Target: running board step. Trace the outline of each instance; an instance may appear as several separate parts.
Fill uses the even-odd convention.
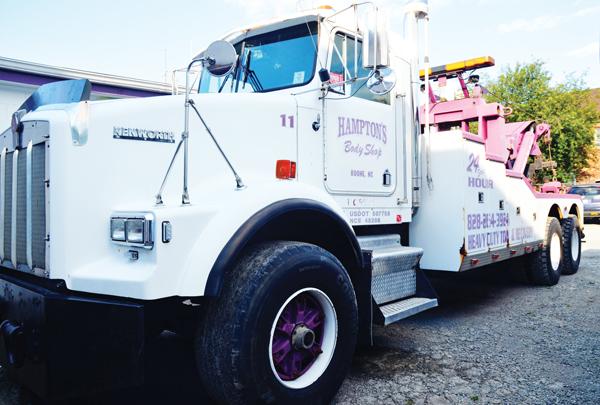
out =
[[[402,246],[399,234],[385,235],[363,236],[357,237],[365,259],[370,267],[370,295],[372,299],[372,320],[378,324],[387,325],[438,305],[437,296],[419,265],[424,250],[417,247]]]
[[[372,273],[371,293],[378,306],[416,295],[416,270],[424,249],[414,247],[402,246],[400,242],[400,235],[378,235],[358,238],[361,248],[365,251],[370,251],[370,258]]]
[[[438,306],[437,298],[415,297],[406,299],[379,306],[379,311],[375,311],[375,322],[385,326],[431,308]]]

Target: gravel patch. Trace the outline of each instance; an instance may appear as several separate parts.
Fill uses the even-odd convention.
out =
[[[600,397],[600,225],[587,225],[581,268],[575,276],[562,276],[558,285],[553,287],[532,287],[526,284],[519,261],[500,264],[494,268],[477,270],[464,274],[430,278],[440,297],[440,307],[384,328],[377,327],[374,331],[375,347],[358,350],[351,371],[334,400],[334,404],[401,404],[405,405],[488,404],[599,404]],[[189,404],[210,403],[197,381],[191,348],[175,335],[166,334],[149,349],[150,354],[147,383],[144,387],[74,401],[73,404]],[[19,405],[19,388],[7,380],[0,368],[0,405]]]
[[[586,239],[580,270],[575,276],[562,276],[558,285],[553,287],[532,287],[525,284],[522,267],[518,261],[450,277],[431,277],[440,299],[440,307],[384,328],[376,328],[374,332],[375,347],[358,352],[352,370],[335,399],[336,404],[374,403],[381,404],[474,404],[479,403],[520,404],[599,404],[600,398],[600,225],[586,225]]]

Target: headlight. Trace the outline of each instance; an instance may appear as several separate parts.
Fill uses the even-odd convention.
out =
[[[153,215],[149,213],[115,213],[111,218],[111,238],[114,243],[130,246],[140,247],[148,249],[152,249],[153,245]]]
[[[143,243],[144,239],[144,220],[138,219],[128,219],[126,222],[126,238],[128,242],[133,243]]]
[[[125,223],[126,223],[125,219],[117,218],[111,218],[111,237],[113,241],[122,241],[122,242],[126,241],[125,230]]]

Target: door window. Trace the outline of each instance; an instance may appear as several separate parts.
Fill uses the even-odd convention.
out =
[[[335,36],[333,45],[330,69],[331,81],[333,84],[357,78],[356,82],[346,83],[333,87],[334,92],[367,100],[374,101],[386,104],[390,104],[390,95],[377,95],[370,92],[366,85],[367,79],[371,72],[370,70],[363,67],[362,58],[362,41],[355,38],[344,33],[338,32]]]

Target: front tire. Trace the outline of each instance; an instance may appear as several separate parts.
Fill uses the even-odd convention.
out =
[[[562,229],[559,220],[553,217],[548,217],[546,223],[546,227],[545,236],[542,247],[536,252],[529,255],[528,277],[532,284],[543,286],[551,286],[558,283],[562,270],[564,261],[563,254]]]
[[[571,214],[569,217],[562,220],[561,223],[563,238],[563,258],[564,256],[562,274],[572,275],[578,271],[581,257],[581,237],[582,233],[577,216]]]
[[[209,304],[196,338],[196,356],[201,378],[210,395],[221,403],[328,403],[333,398],[348,371],[356,344],[358,319],[356,297],[349,277],[342,265],[332,254],[317,246],[295,242],[273,242],[259,245],[243,256],[238,265],[227,275],[221,295]]]

